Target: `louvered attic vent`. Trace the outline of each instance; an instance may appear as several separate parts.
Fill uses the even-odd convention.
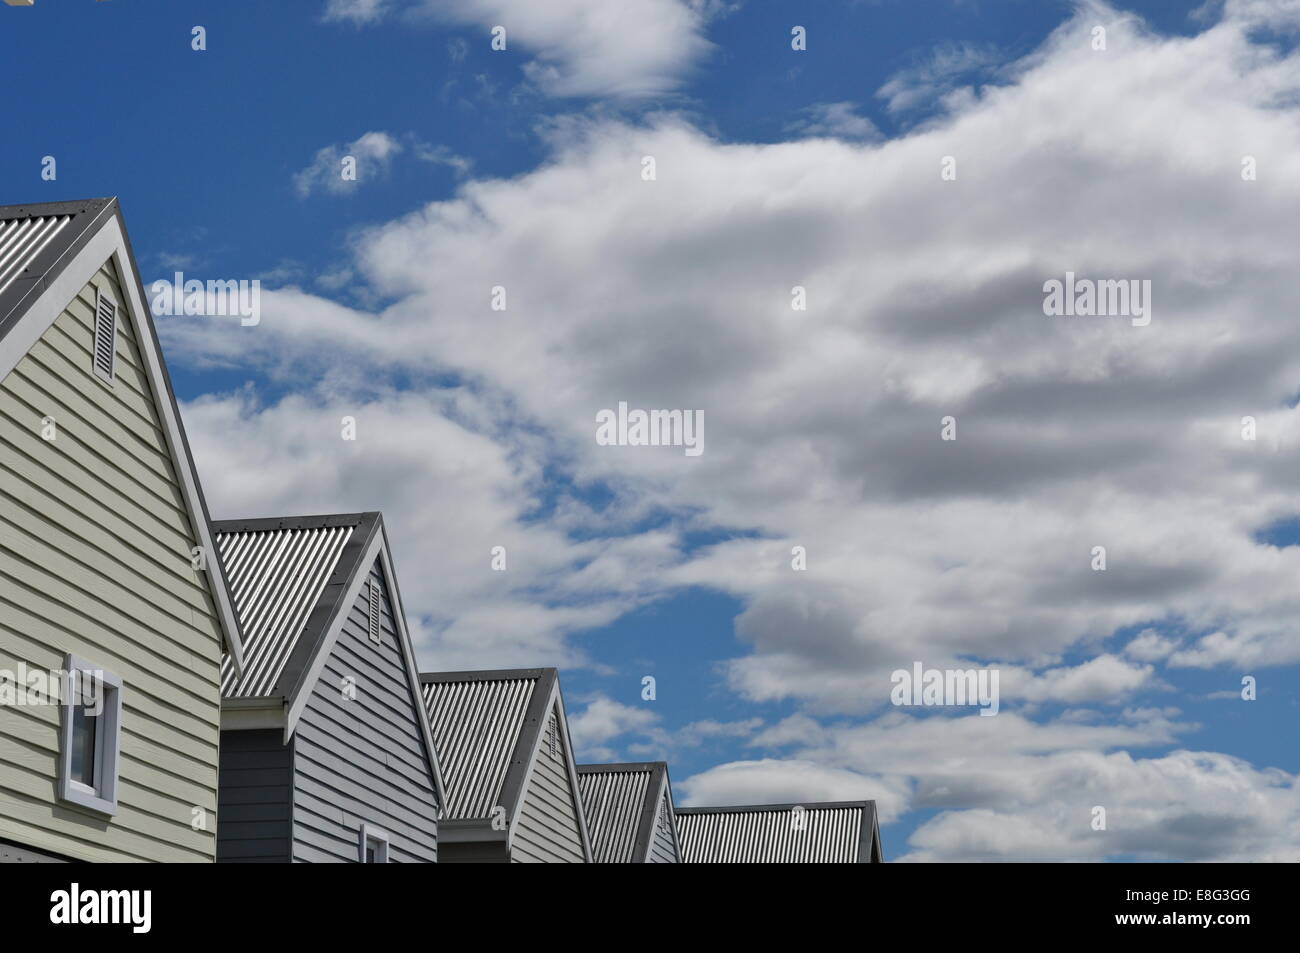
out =
[[[556,757],[558,753],[558,728],[555,716],[551,715],[548,721],[547,735],[550,757]]]
[[[382,592],[380,584],[376,579],[370,580],[369,601],[370,616],[369,621],[369,638],[376,643],[381,643],[381,602]]]
[[[96,375],[110,384],[114,381],[115,361],[116,304],[100,290],[97,295],[95,318],[95,326],[93,364]]]

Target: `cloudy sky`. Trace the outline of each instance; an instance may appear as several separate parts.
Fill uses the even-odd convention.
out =
[[[188,316],[158,322],[213,516],[223,518],[382,509],[391,534],[406,607],[426,669],[559,665],[580,760],[668,759],[679,805],[876,798],[888,860],[1300,860],[1300,330],[1296,314],[1300,205],[1300,1],[1123,4],[947,0],[802,5],[746,0],[324,0],[295,4],[136,1],[0,8],[0,57],[16,74],[49,77],[13,104],[0,164],[10,203],[118,194],[145,278],[261,279],[261,324]],[[891,705],[891,672],[914,666],[997,670],[1000,712]],[[596,414],[618,405],[702,411],[705,452],[597,444]],[[1044,315],[1044,283],[1064,276],[1150,281],[1150,318]],[[57,180],[41,180],[44,156],[57,158]],[[341,440],[341,418],[356,419],[357,440]]]

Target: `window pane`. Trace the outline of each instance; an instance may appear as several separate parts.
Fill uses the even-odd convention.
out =
[[[90,714],[86,706],[79,703],[82,699],[78,698],[72,707],[72,723],[71,778],[94,789],[95,785],[95,755],[98,718]]]

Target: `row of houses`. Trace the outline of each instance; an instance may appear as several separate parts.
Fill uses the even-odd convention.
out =
[[[117,201],[97,200],[0,208],[0,861],[315,862],[880,862],[879,832],[873,802],[677,809],[665,763],[576,765],[556,669],[420,673],[408,632],[387,529],[379,513],[223,521],[209,515]]]

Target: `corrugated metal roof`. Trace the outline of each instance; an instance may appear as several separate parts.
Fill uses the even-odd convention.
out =
[[[797,805],[677,809],[676,816],[682,860],[687,863],[854,863],[859,861],[867,805],[810,805]]]
[[[51,215],[0,220],[0,295],[4,292],[71,221],[73,215]]]
[[[222,692],[226,698],[270,696],[354,530],[352,525],[326,525],[314,527],[218,532],[217,541],[244,636],[244,664],[242,676],[236,676],[229,658],[222,662]]]
[[[636,854],[638,828],[644,813],[655,766],[647,765],[627,765],[627,770],[614,770],[601,766],[578,766],[578,783],[592,845],[593,860],[598,863],[628,863],[642,860]]]
[[[501,804],[502,790],[540,674],[495,678],[478,675],[458,679],[454,673],[449,676],[423,676],[423,693],[448,800],[445,816],[449,819],[488,818],[496,806],[511,807]]]

